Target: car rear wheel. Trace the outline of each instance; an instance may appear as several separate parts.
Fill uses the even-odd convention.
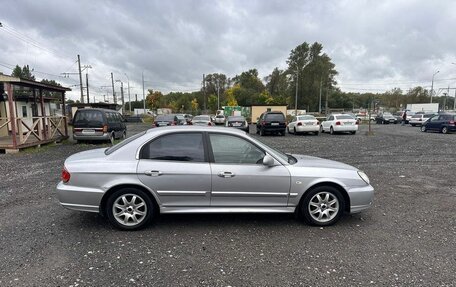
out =
[[[124,131],[121,138],[122,138],[122,140],[126,139],[127,137],[126,131]]]
[[[107,201],[106,211],[108,218],[112,225],[121,230],[136,230],[143,227],[151,220],[153,213],[153,204],[148,195],[141,190],[133,188],[125,188],[117,191],[112,194]]]
[[[265,134],[264,130],[262,129],[264,128],[260,128],[260,133],[259,131],[260,136],[264,136]]]
[[[427,131],[425,126],[423,124],[420,129],[422,133],[423,132],[426,132]]]
[[[448,132],[448,128],[446,127],[442,127],[441,131],[443,134],[447,134]]]
[[[331,125],[330,130],[330,134],[333,135],[335,134],[333,133],[335,133],[333,128]]]
[[[300,207],[301,217],[305,222],[311,225],[322,226],[328,226],[337,222],[342,215],[345,208],[345,204],[344,199],[339,190],[331,186],[320,186],[306,193]]]
[[[320,131],[318,132],[323,133],[324,132],[322,124],[320,127]]]
[[[110,143],[113,145],[115,140],[115,136],[114,132],[112,132],[109,139]]]
[[[294,127],[293,132],[294,130],[294,135],[297,135],[296,127]]]

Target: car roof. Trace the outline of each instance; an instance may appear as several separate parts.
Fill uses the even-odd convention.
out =
[[[80,109],[79,109],[75,112],[91,111],[95,111],[108,112],[112,112],[119,113],[118,111],[109,109],[99,108],[82,108]]]
[[[233,129],[224,127],[208,126],[206,126],[182,125],[184,126],[169,126],[157,128],[152,128],[146,131],[149,133],[164,131],[190,131],[205,132],[209,132],[213,131],[220,132],[236,134],[245,134],[245,132],[237,129]]]

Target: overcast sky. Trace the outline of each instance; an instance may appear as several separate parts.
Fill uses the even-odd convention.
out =
[[[166,93],[170,91],[195,91],[200,89],[203,74],[223,73],[230,77],[252,68],[257,68],[262,79],[276,67],[284,68],[291,49],[304,42],[320,42],[337,67],[339,87],[345,91],[366,91],[381,92],[398,86],[404,90],[420,85],[430,88],[433,73],[440,71],[435,77],[435,88],[456,87],[456,51],[456,1],[450,0],[428,1],[386,0],[378,1],[251,1],[247,0],[231,1],[172,1],[60,1],[39,0],[18,1],[2,0],[0,36],[0,72],[10,75],[12,66],[29,64],[37,78],[53,79],[67,86],[79,84],[78,75],[72,74],[67,79],[60,76],[62,72],[77,73],[77,54],[81,55],[82,65],[90,65],[89,73],[91,93],[101,100],[101,95],[112,90],[100,87],[111,85],[110,73],[127,85],[127,74],[129,79],[132,93],[142,97],[141,73],[144,72],[145,86]],[[79,99],[79,87],[70,87],[74,90],[68,94],[73,99]],[[116,90],[120,89],[120,83],[116,83]]]

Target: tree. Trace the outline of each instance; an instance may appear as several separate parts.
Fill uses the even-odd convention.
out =
[[[28,65],[24,65],[22,69],[18,66],[20,65],[16,65],[16,66],[13,70],[12,74],[10,74],[14,77],[18,77],[21,78],[35,81],[35,76],[32,74],[30,69]],[[33,69],[32,70],[33,72]]]
[[[196,111],[197,111],[199,107],[198,100],[195,98],[193,98],[191,102],[192,113],[196,113]]]
[[[59,92],[43,91],[43,95],[47,97],[57,98],[61,98],[61,95],[63,95]],[[42,79],[41,82],[42,83],[49,85],[60,87],[62,87],[61,84],[58,83],[54,80]]]
[[[147,94],[146,101],[147,107],[148,107],[153,110],[155,110],[161,107],[162,107],[161,102],[163,96],[161,92],[159,91],[154,91],[150,89],[148,91],[148,96]]]

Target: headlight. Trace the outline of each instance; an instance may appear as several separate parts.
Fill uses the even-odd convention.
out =
[[[370,184],[370,181],[368,177],[364,172],[360,171],[358,171],[358,174],[362,180],[366,182],[368,184]]]

